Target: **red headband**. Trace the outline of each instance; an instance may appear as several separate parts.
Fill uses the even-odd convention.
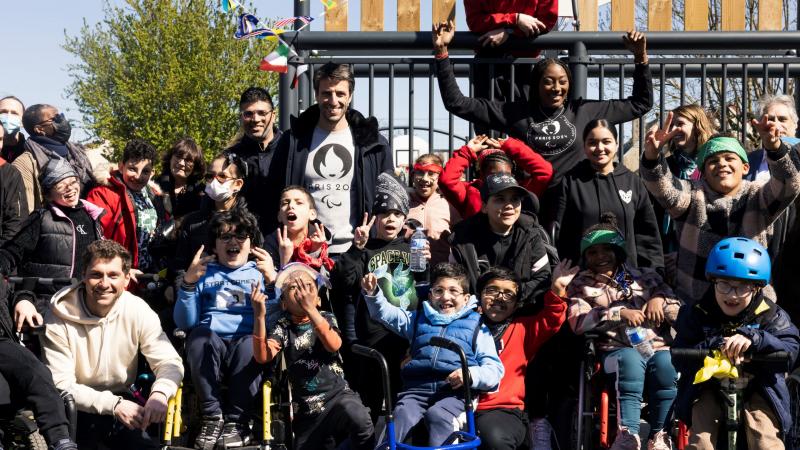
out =
[[[427,171],[439,174],[442,173],[443,169],[441,165],[435,164],[414,164],[413,169],[416,171]]]

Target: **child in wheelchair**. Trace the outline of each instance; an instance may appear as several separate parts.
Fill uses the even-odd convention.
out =
[[[639,433],[643,392],[647,390],[650,432],[648,439],[648,449],[666,450],[672,447],[665,425],[676,391],[676,373],[671,363],[668,345],[671,340],[670,325],[676,319],[680,303],[658,273],[651,269],[630,267],[626,263],[625,240],[618,228],[613,214],[607,213],[601,217],[600,223],[588,228],[583,235],[580,248],[585,266],[568,285],[567,292],[570,303],[567,317],[571,327],[578,335],[593,331],[601,336],[596,343],[605,373],[615,376],[618,408],[618,432],[611,448],[615,450],[640,449]],[[654,352],[641,352],[634,348],[627,335],[632,330],[649,341]]]
[[[317,450],[329,447],[335,437],[345,431],[349,434],[351,448],[358,450],[372,450],[374,446],[374,427],[368,410],[363,404],[358,394],[351,390],[344,378],[339,351],[342,341],[335,317],[331,313],[318,310],[320,303],[318,289],[327,283],[326,279],[309,266],[301,263],[290,263],[280,272],[275,283],[276,290],[280,292],[281,306],[284,312],[267,339],[265,296],[255,285],[251,293],[254,317],[253,340],[253,351],[255,360],[262,364],[272,361],[280,355],[285,360],[292,391],[294,413],[292,427],[295,433],[294,440],[296,450]]]
[[[366,274],[362,280],[362,290],[371,316],[378,320],[391,330],[410,342],[410,357],[402,369],[403,389],[400,393],[394,411],[396,441],[402,442],[414,426],[424,418],[428,431],[428,445],[435,447],[441,446],[454,431],[454,423],[465,410],[459,393],[464,381],[458,356],[453,352],[430,345],[431,337],[440,336],[458,343],[466,353],[470,371],[471,388],[481,391],[492,391],[497,388],[504,372],[492,335],[475,309],[478,305],[477,299],[469,293],[469,282],[464,268],[457,264],[441,263],[432,269],[432,282],[428,300],[416,311],[411,312],[391,304],[380,290],[375,274]]]
[[[744,238],[726,238],[717,243],[709,255],[706,265],[706,277],[713,285],[704,297],[693,306],[687,305],[680,310],[676,326],[675,348],[715,349],[734,366],[743,362],[746,354],[751,355],[785,351],[790,355],[788,363],[750,361],[737,374],[744,392],[744,432],[749,450],[763,449],[776,450],[785,448],[784,439],[792,424],[789,394],[784,375],[793,364],[800,348],[800,335],[786,312],[763,295],[763,288],[770,282],[771,262],[766,249],[755,241]],[[724,421],[719,382],[713,380],[697,383],[694,376],[703,363],[675,359],[675,366],[681,374],[675,408],[677,417],[690,427],[689,449],[707,449],[720,448],[720,426]]]

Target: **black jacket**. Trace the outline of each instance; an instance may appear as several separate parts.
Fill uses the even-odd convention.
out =
[[[555,119],[559,111],[551,111],[545,114],[533,93],[539,87],[531,86],[531,102],[523,99],[510,102],[492,101],[488,99],[465,97],[459,88],[449,58],[436,59],[437,76],[443,102],[447,110],[460,118],[501,131],[524,142],[550,162],[554,170],[551,186],[557,185],[563,175],[584,158],[582,134],[584,127],[592,120],[602,118],[613,124],[623,123],[642,116],[652,108],[653,88],[649,65],[637,64],[634,68],[632,94],[627,99],[598,101],[585,99],[569,100],[559,120],[547,121],[548,116]]]
[[[495,235],[489,226],[488,216],[484,213],[479,213],[461,222],[455,226],[450,238],[452,257],[466,268],[470,283],[470,292],[478,296],[477,281],[481,274],[491,267],[504,266],[514,271],[520,278],[522,283],[519,289],[519,297],[523,304],[530,306],[541,303],[536,300],[550,288],[551,269],[541,228],[536,217],[523,212],[512,228],[510,246],[501,260],[490,260],[487,252],[492,246],[487,237]]]
[[[275,154],[282,133],[276,126],[273,130],[273,138],[263,150],[259,143],[246,136],[225,150],[225,154],[235,154],[244,160],[247,165],[248,171],[245,178],[245,182],[240,195],[248,202],[250,212],[258,218],[262,234],[266,236],[273,231],[276,224],[274,214],[270,217],[270,203],[265,201],[265,195],[269,190],[271,184],[269,180],[271,164]]]
[[[18,232],[26,218],[28,209],[27,200],[25,193],[25,187],[20,173],[10,164],[0,160],[0,245],[11,238]]]
[[[270,181],[272,185],[269,198],[260,200],[269,202],[266,215],[262,220],[270,226],[264,229],[269,233],[277,227],[277,217],[279,198],[278,194],[285,186],[298,185],[306,187],[305,172],[313,133],[319,119],[319,105],[313,105],[297,117],[291,118],[291,129],[282,135],[270,166]],[[378,131],[378,121],[373,117],[366,118],[358,111],[349,108],[346,114],[355,145],[354,177],[353,182],[358,204],[350,205],[360,218],[362,212],[371,212],[374,199],[378,175],[383,172],[388,172],[394,169],[390,144]]]
[[[615,214],[621,231],[625,237],[629,262],[636,267],[663,269],[664,265],[660,231],[648,193],[639,177],[619,163],[609,175],[599,174],[591,165],[588,160],[583,160],[565,175],[561,183],[556,219],[560,225],[556,246],[562,259],[570,259],[576,263],[581,259],[580,242],[584,231],[589,227],[598,223],[602,213],[611,212]]]
[[[676,335],[672,348],[718,349],[721,345],[723,337],[739,333],[747,337],[752,341],[750,353],[765,353],[785,351],[791,356],[788,364],[756,362],[745,364],[744,370],[755,377],[749,384],[746,393],[755,390],[770,404],[780,423],[782,432],[786,433],[791,429],[792,421],[789,394],[784,374],[792,367],[800,349],[800,335],[785,311],[774,303],[760,295],[752,300],[751,305],[736,322],[723,315],[716,303],[712,288],[702,300],[693,306],[685,305],[681,308],[675,325]],[[678,384],[678,392],[675,402],[675,411],[678,418],[691,427],[692,407],[702,389],[717,381],[711,380],[697,385],[693,384],[695,374],[702,366],[702,361],[687,361],[673,358],[673,365],[681,374]]]
[[[174,182],[172,178],[169,174],[163,173],[156,180],[162,192],[162,200],[166,211],[172,220],[179,220],[190,212],[197,211],[200,206],[200,201],[204,194],[205,185],[197,180],[190,179],[185,188],[183,193],[176,195],[174,191]]]

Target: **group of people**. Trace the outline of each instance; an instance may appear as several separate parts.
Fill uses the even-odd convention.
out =
[[[716,380],[692,383],[701,364],[670,359],[669,347],[706,349],[737,366],[754,353],[788,352],[787,364],[748,363],[738,375],[748,383],[743,428],[749,448],[787,448],[792,419],[784,373],[795,365],[800,341],[790,297],[797,288],[788,269],[800,233],[794,217],[800,186],[800,156],[794,140],[798,119],[791,96],[767,95],[752,126],[759,134],[762,148],[748,153],[736,138],[718,133],[714,115],[697,105],[682,105],[647,133],[638,174],[621,165],[616,125],[641,117],[652,108],[652,84],[644,34],[633,31],[623,41],[634,57],[633,92],[627,99],[604,101],[570,98],[570,70],[560,60],[545,58],[515,78],[523,84],[503,83],[504,73],[480,83],[498,85],[466,98],[458,87],[446,49],[453,36],[452,22],[433,27],[435,64],[444,107],[484,131],[443,161],[437,154],[420,155],[411,169],[411,189],[395,179],[392,150],[375,120],[351,108],[356,82],[349,66],[327,63],[314,70],[315,104],[278,130],[271,95],[260,87],[247,88],[239,100],[240,129],[228,147],[214,156],[186,137],[162,153],[146,140],[130,139],[117,166],[92,163],[81,146],[70,141],[70,124],[54,105],[25,106],[17,97],[0,98],[0,272],[4,277],[77,279],[62,289],[44,284],[0,285],[0,370],[20,400],[32,407],[41,432],[53,449],[159,448],[155,425],[164,421],[168,401],[189,377],[202,418],[193,444],[198,450],[247,446],[260,424],[256,405],[262,379],[282,367],[290,378],[295,449],[321,449],[348,439],[351,449],[374,449],[386,444],[378,422],[384,396],[376,369],[349,349],[357,343],[380,351],[389,364],[396,439],[402,442],[423,422],[431,447],[445,443],[464,413],[462,390],[465,381],[477,392],[476,425],[484,449],[567,448],[571,428],[560,426],[559,408],[571,404],[582,354],[579,335],[594,333],[604,371],[613,377],[618,405],[614,450],[672,448],[670,419],[674,416],[690,426],[689,449],[716,448],[722,412]],[[485,48],[477,57],[493,57],[508,35],[546,33],[553,11],[508,12],[491,16],[495,24],[476,18],[496,2],[473,2],[467,13]],[[71,393],[79,410],[77,440],[71,439],[58,391]],[[42,362],[18,344],[18,332],[41,326]],[[462,373],[457,355],[430,342],[437,335],[455,341],[466,353],[470,374]],[[169,282],[153,290],[136,276],[161,272]],[[171,341],[175,328],[187,331],[180,354]],[[142,372],[152,373],[152,384],[141,386]],[[649,434],[639,437],[641,419],[649,423]],[[640,340],[649,342],[653,352],[638,351]],[[410,242],[421,229],[427,243]]]

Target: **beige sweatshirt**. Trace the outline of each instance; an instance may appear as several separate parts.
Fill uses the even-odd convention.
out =
[[[164,393],[168,399],[174,395],[183,377],[183,365],[180,357],[162,329],[158,316],[142,299],[126,291],[122,294],[106,317],[102,318],[92,315],[85,305],[83,283],[60,290],[54,295],[45,320],[46,330],[41,339],[46,364],[52,373],[55,387],[73,394],[79,411],[105,415],[111,415],[121,393],[137,379],[138,350],[144,355],[156,377],[151,391]]]

